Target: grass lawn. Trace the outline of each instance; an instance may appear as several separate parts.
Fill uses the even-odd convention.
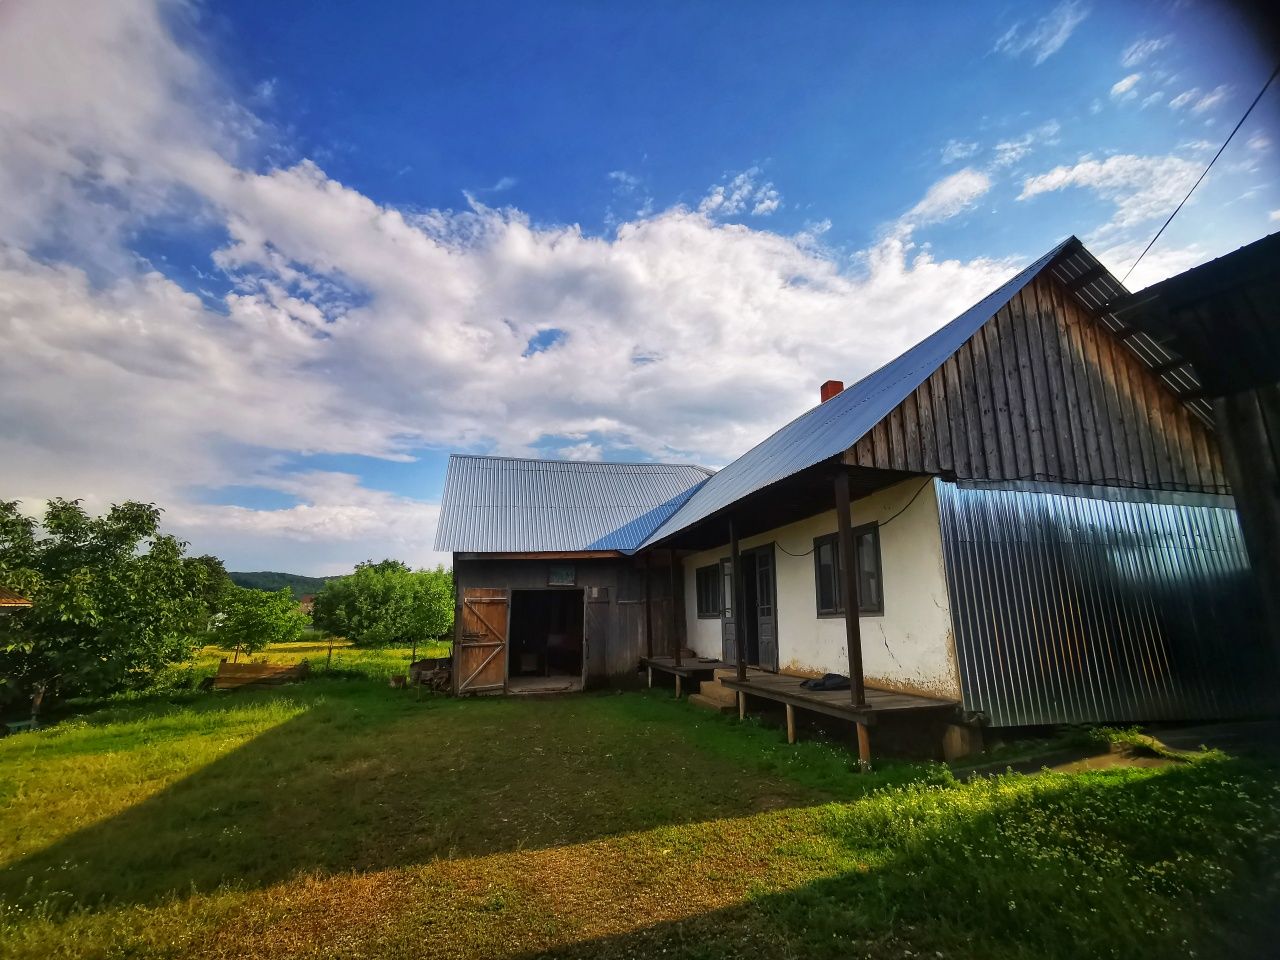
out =
[[[0,744],[0,957],[737,957],[1160,957],[1242,952],[1242,920],[1279,896],[1280,775],[1275,768],[1211,752],[1167,767],[957,779],[941,765],[886,765],[870,776],[855,773],[848,754],[817,742],[788,747],[778,731],[700,712],[657,691],[544,699],[450,699],[388,689],[381,660],[346,651],[348,671],[285,688],[224,694],[182,692],[121,702]]]

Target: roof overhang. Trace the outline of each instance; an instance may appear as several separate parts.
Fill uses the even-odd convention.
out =
[[[1201,395],[1207,399],[1280,383],[1280,232],[1111,303],[1112,316],[1151,336],[1177,357],[1179,368],[1202,384]]]

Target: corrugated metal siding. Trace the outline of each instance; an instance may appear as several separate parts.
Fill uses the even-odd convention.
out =
[[[1257,715],[1276,709],[1276,668],[1261,625],[1261,608],[1231,498],[1080,487],[1091,496],[1068,495],[1068,488],[1037,483],[1002,489],[937,482],[958,668],[965,709],[983,712],[995,726],[1074,722],[1220,718]]]
[[[801,415],[716,474],[693,495],[679,513],[656,530],[649,542],[654,543],[702,520],[743,497],[845,451],[883,419],[1019,291],[1071,244],[1079,243],[1073,238],[1063,242],[955,319],[913,347],[826,402]]]
[[[453,455],[449,462],[436,539],[436,550],[464,552],[524,552],[600,550],[634,551],[655,528],[672,515],[711,473],[704,468],[687,465],[596,463]]]

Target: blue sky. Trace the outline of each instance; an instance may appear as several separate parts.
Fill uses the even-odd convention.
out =
[[[17,346],[0,358],[0,494],[36,509],[47,496],[82,496],[94,507],[129,497],[160,502],[172,529],[236,567],[331,572],[385,554],[428,563],[447,451],[724,463],[812,404],[823,379],[856,379],[943,323],[1034,256],[1072,232],[1122,274],[1239,118],[1271,68],[1226,7],[1210,3],[975,3],[956,11],[891,4],[378,4],[121,2],[87,13],[56,4],[8,3],[0,13],[0,337]],[[1137,288],[1277,229],[1280,91],[1272,91],[1131,281]]]

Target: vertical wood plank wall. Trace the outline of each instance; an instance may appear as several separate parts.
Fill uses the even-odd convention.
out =
[[[850,451],[849,462],[873,468],[935,473],[973,480],[1035,480],[1227,494],[1229,490],[1216,437],[1116,336],[1101,326],[1058,281],[1044,273],[1026,287]]]

